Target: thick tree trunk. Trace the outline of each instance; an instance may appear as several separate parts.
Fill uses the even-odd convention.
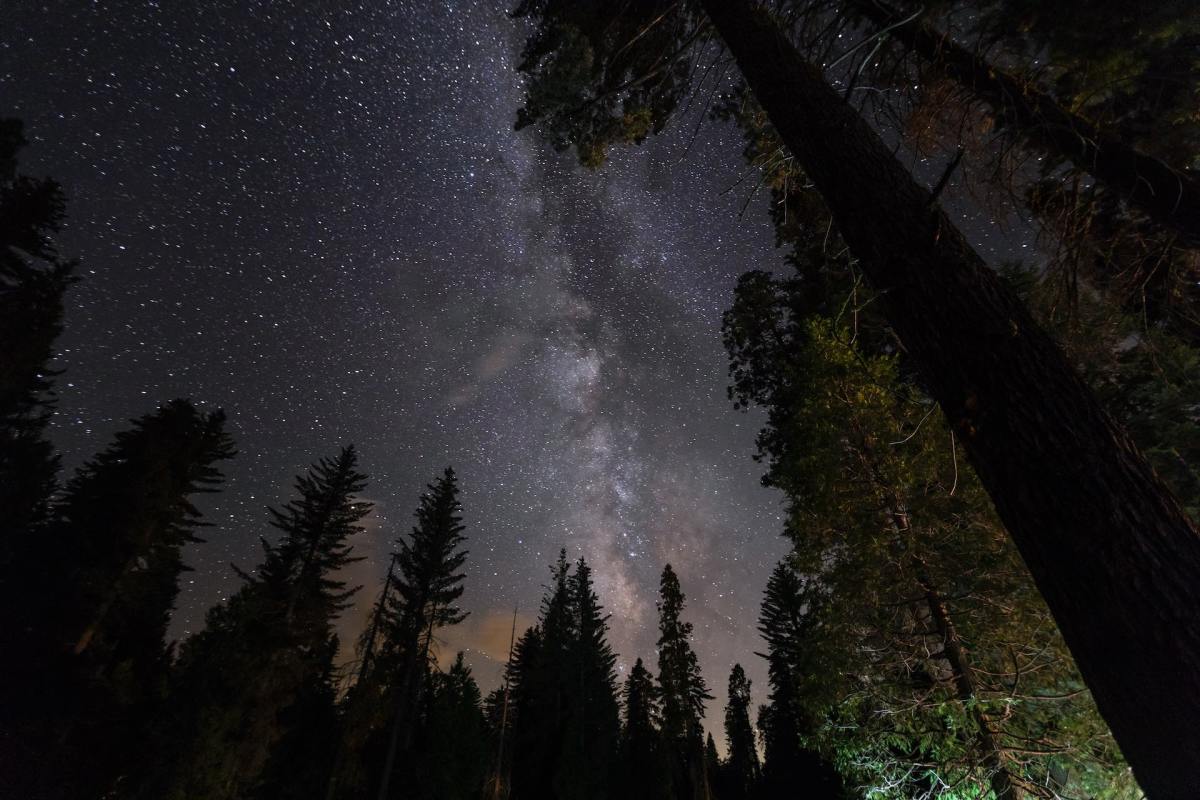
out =
[[[971,91],[980,100],[990,106],[1001,124],[1009,125],[1034,144],[1052,155],[1064,158],[1130,203],[1157,223],[1180,234],[1191,247],[1200,247],[1200,176],[1173,168],[1159,159],[1146,154],[1099,130],[1093,123],[1065,109],[1050,96],[996,68],[982,58],[925,23],[915,21],[891,29],[888,33],[922,58],[937,66],[945,75]],[[880,27],[892,25],[905,16],[874,0],[846,0],[848,7]]]
[[[1055,617],[1102,712],[1143,787],[1153,799],[1200,797],[1200,577],[1200,536],[1126,436],[1102,408],[1051,339],[973,250],[867,123],[828,86],[818,68],[806,62],[766,11],[749,0],[700,0],[763,109],[825,199],[844,238],[878,292],[888,318],[960,438]]]

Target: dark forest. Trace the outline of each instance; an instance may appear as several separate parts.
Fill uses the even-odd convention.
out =
[[[716,256],[738,266],[696,323],[657,303],[656,262],[687,286],[708,280],[666,245],[634,283],[554,294],[502,259],[498,279],[429,244],[455,275],[435,301],[404,285],[383,292],[400,318],[484,296],[513,269],[504,302],[568,307],[550,322],[484,345],[488,312],[463,312],[468,337],[415,325],[385,343],[370,326],[335,334],[340,297],[303,325],[383,352],[426,351],[472,364],[471,379],[442,398],[410,388],[431,372],[411,369],[378,416],[428,414],[446,441],[484,435],[518,450],[502,417],[528,400],[478,401],[488,385],[520,370],[576,411],[546,442],[626,465],[589,474],[513,452],[548,492],[596,520],[592,536],[541,523],[544,503],[516,499],[516,522],[490,506],[511,477],[476,450],[406,433],[421,459],[394,457],[354,425],[283,430],[274,453],[250,432],[270,411],[249,413],[254,376],[222,398],[207,383],[110,414],[101,450],[78,452],[88,385],[73,384],[80,360],[104,351],[95,321],[140,303],[183,308],[184,265],[155,258],[156,280],[134,289],[73,218],[95,219],[107,198],[49,177],[79,166],[54,159],[53,103],[0,106],[0,798],[19,800],[934,800],[1190,800],[1200,794],[1200,8],[1189,2],[978,0],[523,0],[514,7],[464,2],[457,19],[486,16],[506,63],[464,49],[438,58],[482,61],[505,87],[502,116],[487,123],[537,158],[539,180],[557,181],[533,216],[593,216],[642,152],[659,175],[718,173],[719,195],[670,197],[684,217],[729,199],[728,228],[763,224],[770,257]],[[604,394],[641,369],[674,381],[668,341],[694,335],[721,361],[714,392],[726,416],[673,439],[681,451],[713,436],[756,485],[741,495],[772,527],[739,540],[705,527],[612,534],[688,501],[634,487],[655,446],[624,444]],[[201,343],[159,362],[178,370],[223,349],[225,322],[177,319]],[[229,183],[206,228],[227,244],[245,234]],[[434,82],[430,120],[465,114],[459,88]],[[645,314],[607,318],[597,297],[645,295]],[[18,41],[0,28],[2,86],[16,87]],[[28,35],[81,16],[29,8],[20,15]],[[624,325],[668,343],[612,356]],[[211,23],[222,29],[270,11],[230,1]],[[234,304],[241,292],[228,271],[195,292]],[[686,247],[717,252],[730,232],[698,225]],[[335,31],[352,11],[319,3],[312,19]],[[330,169],[355,159],[351,122]],[[570,278],[581,285],[613,275],[589,262]],[[504,216],[465,225],[504,240]],[[505,576],[515,564],[533,583],[510,596]],[[560,198],[601,187],[581,212]],[[310,372],[286,381],[291,395],[322,379]],[[263,360],[287,362],[290,343],[279,339]],[[639,226],[635,242],[684,234]],[[553,357],[571,362],[544,375],[528,365]],[[701,559],[723,534],[732,557]],[[151,136],[184,136],[149,115]],[[318,444],[299,464],[285,448]],[[400,48],[373,57],[418,62]],[[438,16],[430,42],[454,27]],[[174,336],[147,325],[141,338]]]

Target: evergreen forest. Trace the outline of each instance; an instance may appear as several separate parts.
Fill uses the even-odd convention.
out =
[[[696,574],[659,562],[653,650],[617,653],[603,568],[559,541],[544,561],[540,606],[507,631],[508,655],[496,686],[445,639],[471,616],[463,593],[481,579],[482,513],[462,496],[470,483],[441,457],[398,525],[374,526],[372,465],[351,442],[333,441],[241,527],[259,537],[257,562],[230,565],[236,585],[182,641],[172,627],[191,559],[227,521],[207,512],[242,453],[218,402],[181,398],[137,409],[104,449],[66,470],[54,428],[72,393],[57,359],[74,291],[107,278],[60,244],[79,199],[53,179],[28,175],[22,158],[36,132],[14,117],[0,121],[0,798],[35,800],[1190,800],[1200,795],[1200,8],[1189,1],[979,0],[522,0],[505,13],[523,44],[513,65],[523,103],[498,123],[575,160],[587,176],[689,120],[736,130],[743,195],[765,196],[779,258],[740,275],[720,322],[730,423],[755,420],[745,453],[778,503],[786,555],[752,588],[758,612],[732,623],[756,631],[758,646],[705,675],[697,649]],[[969,231],[1023,219],[1043,257],[996,262]],[[373,536],[389,542],[369,586],[354,582]],[[342,626],[354,607],[369,610],[353,637]]]

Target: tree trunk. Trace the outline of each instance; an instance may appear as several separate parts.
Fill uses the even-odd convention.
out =
[[[1048,95],[1002,71],[927,24],[914,22],[892,28],[888,33],[922,58],[934,64],[948,77],[971,91],[977,98],[991,107],[1001,124],[1011,125],[1025,138],[1052,155],[1066,159],[1159,224],[1180,234],[1191,247],[1200,247],[1200,176],[1174,168],[1098,129],[1093,123],[1067,110]],[[847,0],[848,7],[880,27],[890,26],[904,17],[876,0]]]
[[[996,736],[991,719],[976,702],[976,681],[970,660],[951,617],[945,600],[930,578],[925,564],[914,555],[912,562],[929,611],[942,643],[941,655],[949,665],[958,699],[970,714],[977,727],[976,737],[995,800],[1020,800],[1021,792],[1012,780],[1005,755]]]
[[[940,655],[949,668],[958,700],[977,726],[976,741],[996,800],[1021,800],[1022,794],[1011,778],[1005,753],[997,738],[990,718],[976,703],[976,681],[969,655],[959,636],[947,603],[930,576],[927,563],[914,553],[909,559],[928,611],[940,638],[942,649]],[[906,503],[884,476],[872,444],[857,422],[852,420],[851,425],[857,440],[855,445],[859,460],[878,494],[881,512],[887,517],[897,538],[897,552],[915,549],[912,526]]]
[[[1200,657],[1200,536],[1125,434],[1106,413],[1049,336],[1036,325],[1028,311],[983,262],[867,123],[828,86],[818,68],[806,62],[768,13],[749,0],[700,0],[759,102],[826,201],[843,236],[881,298],[885,313],[962,442],[1047,602],[1103,714],[1140,782],[1152,799],[1200,797]]]

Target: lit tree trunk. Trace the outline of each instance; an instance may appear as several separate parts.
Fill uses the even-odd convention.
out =
[[[937,67],[942,73],[971,91],[976,97],[992,108],[999,122],[1013,126],[1021,135],[1050,154],[1064,158],[1139,209],[1157,223],[1180,234],[1192,247],[1200,247],[1200,179],[1193,173],[1177,170],[1155,157],[1147,155],[1099,129],[1089,121],[1065,109],[1050,96],[1000,70],[927,24],[913,22],[890,28],[888,34]],[[904,17],[876,0],[846,0],[849,7],[880,27],[889,27]]]
[[[996,736],[991,719],[977,702],[974,670],[951,617],[945,599],[933,583],[923,562],[914,556],[912,562],[917,571],[917,578],[942,645],[941,655],[950,668],[957,697],[976,725],[976,738],[989,778],[995,800],[1020,800],[1022,795],[1012,780],[1004,752]]]
[[[749,0],[700,0],[761,106],[827,202],[840,231],[880,296],[886,315],[955,430],[1054,615],[1100,709],[1142,785],[1153,799],[1200,797],[1200,639],[1200,536],[1125,434],[1107,414],[1052,341],[938,209],[930,192],[917,184],[868,124],[829,87],[819,69],[805,60],[767,12]]]
[[[991,719],[978,703],[975,674],[969,655],[959,636],[946,600],[930,576],[928,566],[920,556],[914,553],[908,560],[915,573],[930,618],[933,622],[941,645],[939,656],[949,669],[956,698],[976,725],[976,742],[996,800],[1021,800],[1021,792],[1012,780],[1006,755],[996,736]],[[892,484],[886,479],[877,459],[872,442],[857,422],[852,420],[850,424],[856,439],[855,446],[859,460],[868,478],[875,488],[881,507],[897,537],[897,553],[914,550],[916,544],[912,539],[912,521],[907,509],[907,504]]]

